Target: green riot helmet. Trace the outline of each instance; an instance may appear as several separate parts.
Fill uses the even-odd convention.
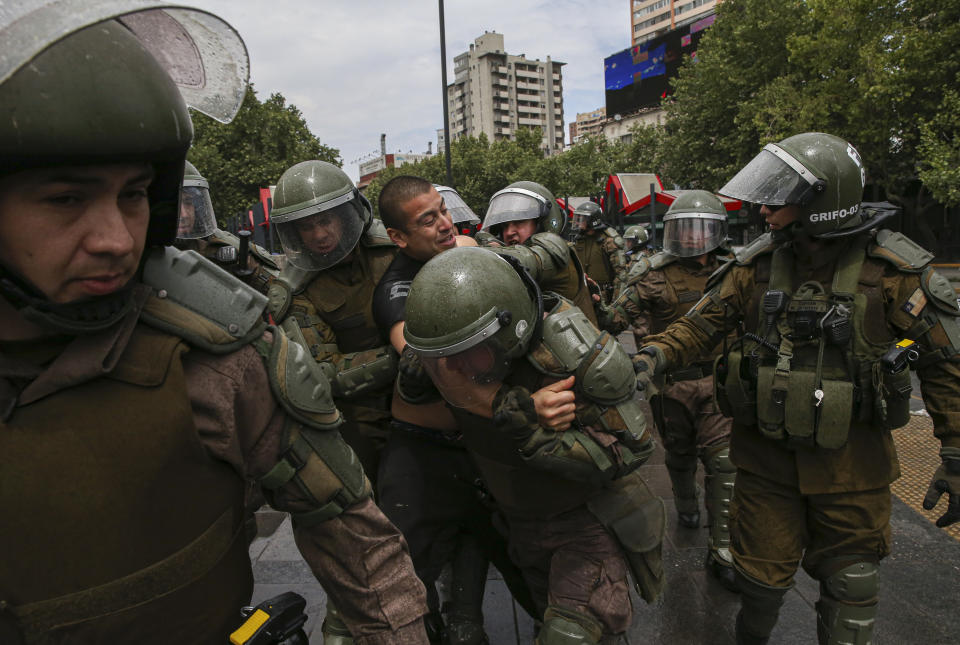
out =
[[[147,247],[172,243],[176,233],[179,201],[185,159],[193,131],[185,100],[164,65],[178,66],[178,50],[203,66],[203,56],[184,30],[171,34],[164,27],[177,22],[160,10],[125,15],[119,2],[91,3],[90,11],[103,10],[109,4],[120,18],[84,27],[86,4],[67,1],[58,3],[55,10],[31,0],[0,10],[0,115],[0,175],[7,176],[24,171],[54,167],[149,162],[155,175],[148,190],[150,218],[146,239]],[[132,305],[132,282],[116,292],[69,303],[53,303],[21,273],[28,268],[8,266],[0,257],[0,292],[24,317],[51,330],[77,335],[107,328],[123,317]],[[138,9],[150,3],[128,3]],[[39,52],[26,59],[24,51]],[[212,79],[217,70],[206,70]],[[12,23],[8,9],[16,14]]]
[[[296,164],[283,173],[274,192],[271,222],[275,226],[288,260],[299,269],[310,271],[321,270],[334,266],[348,256],[355,248],[365,230],[372,221],[372,210],[368,201],[361,195],[345,172],[336,165],[324,161],[312,160]]]
[[[437,255],[422,267],[412,282],[406,304],[405,341],[420,357],[424,367],[447,401],[460,407],[470,408],[477,403],[489,403],[499,384],[509,371],[512,360],[524,356],[539,327],[543,307],[538,288],[525,272],[490,250],[476,247],[458,247]]]
[[[770,207],[793,205],[800,206],[799,225],[807,235],[814,237],[838,237],[853,232],[863,221],[860,207],[865,181],[865,171],[859,154],[852,145],[835,136],[822,133],[804,133],[787,138],[776,144],[769,144],[718,192],[724,195]]]
[[[711,193],[700,190],[689,190],[680,194],[671,205],[663,218],[663,251],[679,257],[697,257],[715,249],[723,244],[727,235],[727,212],[720,199]]]
[[[209,183],[190,162],[186,161],[184,165],[184,176],[181,193],[177,235],[177,240],[201,239],[211,235],[217,230],[217,224],[209,192]]]
[[[573,212],[573,218],[574,226],[580,230],[595,230],[603,228],[605,225],[602,219],[602,209],[599,204],[592,201],[586,201],[575,208]]]
[[[490,200],[482,228],[492,234],[500,236],[502,225],[508,222],[535,219],[537,223],[537,232],[553,232],[561,236],[566,225],[566,217],[559,207],[552,193],[540,184],[528,181],[520,181],[511,184],[493,195]]]
[[[633,251],[647,243],[649,236],[646,229],[641,225],[632,225],[626,228],[622,236],[625,246],[625,251]]]

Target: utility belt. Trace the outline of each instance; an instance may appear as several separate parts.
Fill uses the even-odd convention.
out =
[[[682,368],[668,370],[665,374],[666,382],[668,384],[700,379],[708,376],[712,376],[714,366],[713,361],[703,361],[694,363]]]
[[[741,351],[732,351],[716,359],[715,399],[722,413],[745,425],[756,425],[764,437],[785,442],[790,446],[820,447],[835,450],[846,444],[851,423],[867,423],[888,430],[904,426],[909,419],[910,394],[912,389],[909,369],[905,367],[893,372],[883,369],[880,361],[866,362],[859,366],[856,383],[847,379],[822,377],[818,380],[815,366],[794,366],[789,370],[786,388],[782,365],[778,366],[775,358],[746,355]]]

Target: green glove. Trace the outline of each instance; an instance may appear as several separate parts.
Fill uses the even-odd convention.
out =
[[[661,373],[665,369],[666,362],[665,358],[661,350],[655,346],[650,345],[640,348],[639,352],[632,357],[633,366],[637,376],[637,390],[646,393],[648,397],[656,394],[658,389],[653,382],[654,377]]]
[[[938,527],[946,527],[960,520],[960,448],[942,447],[940,453],[942,463],[935,472],[923,501],[923,508],[927,510],[933,509],[943,493],[948,493],[948,504],[946,512],[935,522]]]

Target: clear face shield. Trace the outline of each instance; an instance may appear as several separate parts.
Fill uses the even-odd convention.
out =
[[[438,192],[442,197],[452,220],[452,223],[459,229],[479,225],[481,221],[479,217],[474,213],[458,193],[451,188],[443,186],[435,186]]]
[[[494,194],[490,201],[484,220],[483,229],[496,235],[499,231],[494,228],[511,221],[530,220],[528,219],[539,220],[549,206],[543,197],[531,191],[517,188],[503,190]]]
[[[769,144],[717,192],[720,194],[756,204],[779,205],[791,204],[805,205],[816,195],[814,186],[820,183],[814,174],[776,144]]]
[[[172,77],[188,106],[224,123],[229,122],[237,113],[245,95],[249,73],[249,63],[244,42],[231,26],[216,16],[202,10],[169,7],[169,2],[149,0],[18,0],[0,4],[0,83],[5,80],[49,46],[72,33],[99,22],[115,18],[134,34]]]
[[[353,198],[353,193],[347,193],[349,200],[338,204],[322,209],[325,205],[308,207],[299,212],[283,216],[283,221],[273,220],[279,238],[289,261],[299,269],[310,271],[322,270],[334,266],[348,256],[356,246],[363,232],[363,214],[359,201]]]
[[[509,372],[511,363],[506,351],[494,337],[453,354],[445,356],[420,354],[422,364],[445,400],[450,404],[487,418],[491,418],[493,400],[503,381]]]
[[[209,191],[206,186],[195,182],[198,185],[187,185],[186,181],[181,191],[180,208],[178,222],[177,239],[184,240],[205,238],[213,234],[217,227]]]
[[[664,216],[663,245],[664,251],[679,257],[696,257],[704,254],[720,246],[727,237],[727,221],[725,217],[708,213],[677,213]]]

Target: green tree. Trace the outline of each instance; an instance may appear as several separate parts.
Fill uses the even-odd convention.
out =
[[[261,103],[252,85],[248,89],[242,106],[235,119],[229,124],[223,124],[198,113],[193,113],[195,136],[188,158],[209,181],[211,198],[221,225],[229,218],[259,200],[258,189],[274,184],[285,170],[296,163],[311,159],[318,159],[341,165],[339,151],[323,144],[309,129],[298,107],[288,104],[281,94],[275,93]]]

